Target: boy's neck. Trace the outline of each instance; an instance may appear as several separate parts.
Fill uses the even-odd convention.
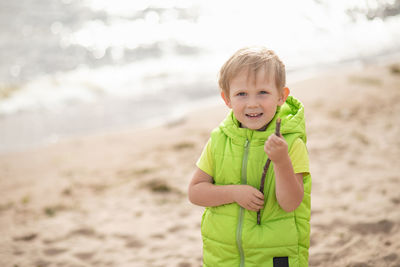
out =
[[[269,124],[268,122],[266,125],[261,128],[256,130],[257,131],[265,131],[267,128]],[[248,127],[243,127],[241,122],[239,122],[239,128],[246,128]]]

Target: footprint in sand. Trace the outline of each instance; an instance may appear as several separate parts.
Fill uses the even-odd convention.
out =
[[[363,262],[354,262],[356,263],[351,263],[346,266],[348,267],[373,267],[367,263]]]
[[[130,248],[140,248],[144,246],[144,243],[141,241],[137,239],[133,239],[135,238],[128,240],[127,241],[125,245],[125,247]]]
[[[329,252],[324,252],[326,253],[317,253],[310,257],[309,264],[311,266],[323,266],[323,263],[326,263],[327,261],[332,259],[333,254]]]
[[[18,256],[20,256],[24,254],[24,251],[21,250],[17,248],[14,248],[13,255]]]
[[[191,267],[191,264],[187,262],[182,262],[178,264],[178,267]]]
[[[363,235],[368,234],[373,234],[386,233],[386,234],[390,233],[395,224],[395,223],[389,220],[382,220],[375,223],[361,223],[355,224],[350,227],[353,231]]]
[[[34,266],[46,267],[50,265],[51,263],[45,260],[41,259],[37,260],[34,264]]]
[[[183,225],[175,225],[177,226],[173,226],[168,229],[168,232],[173,233],[177,232],[178,231],[183,230],[187,227]]]
[[[91,259],[95,254],[94,252],[81,252],[79,253],[75,253],[74,256],[79,259],[83,261],[87,261]]]
[[[94,229],[90,228],[83,227],[85,228],[81,228],[71,231],[67,236],[67,238],[75,236],[79,236],[92,237],[99,239],[103,239],[104,237],[104,235],[96,233],[96,232]]]
[[[133,235],[119,234],[115,234],[114,236],[119,238],[125,240],[125,247],[130,248],[140,248],[144,247],[145,244],[140,240],[134,236]]]
[[[396,205],[400,204],[400,197],[396,198],[392,198],[390,199],[392,203]]]
[[[151,238],[158,239],[165,239],[165,235],[162,233],[157,233],[159,234],[154,234],[150,236]]]
[[[89,228],[80,228],[73,230],[66,234],[67,235],[57,237],[52,239],[48,238],[42,240],[43,243],[46,244],[50,244],[55,243],[66,240],[72,238],[76,236],[84,236],[90,238],[88,237],[99,239],[104,239],[104,235],[96,233],[93,229]]]
[[[398,260],[398,255],[394,253],[390,253],[392,254],[389,254],[383,257],[383,260],[387,262],[392,262],[396,261],[397,258]]]
[[[27,242],[32,241],[39,235],[36,233],[30,233],[26,234],[19,236],[13,238],[14,241],[23,241]]]
[[[68,251],[68,249],[62,248],[51,248],[43,250],[43,254],[47,256],[56,256],[60,254],[62,254]]]

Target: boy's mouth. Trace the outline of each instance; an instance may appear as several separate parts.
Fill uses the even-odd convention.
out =
[[[245,114],[247,116],[245,117],[252,118],[258,118],[262,116],[264,114],[262,113],[249,113]]]

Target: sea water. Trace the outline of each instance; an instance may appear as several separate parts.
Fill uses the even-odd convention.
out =
[[[24,148],[57,140],[65,136],[124,129],[180,116],[191,107],[215,102],[218,96],[217,77],[219,68],[232,53],[243,46],[264,45],[274,50],[286,65],[289,83],[330,67],[351,63],[356,64],[400,52],[400,1],[337,0],[273,1],[257,0],[243,1],[221,0],[217,1],[183,0],[134,1],[116,0],[47,0],[37,1],[21,0],[0,2],[0,134],[0,152]]]

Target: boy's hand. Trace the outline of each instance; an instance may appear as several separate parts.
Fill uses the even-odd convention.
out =
[[[253,187],[249,185],[238,185],[235,189],[233,193],[233,197],[235,202],[236,202],[242,207],[249,210],[254,211],[258,211],[263,207],[264,201],[264,196],[260,191]]]
[[[264,150],[268,156],[275,164],[279,162],[288,158],[288,147],[287,143],[283,137],[282,136],[282,135],[278,136],[274,134],[271,134],[265,143]]]

